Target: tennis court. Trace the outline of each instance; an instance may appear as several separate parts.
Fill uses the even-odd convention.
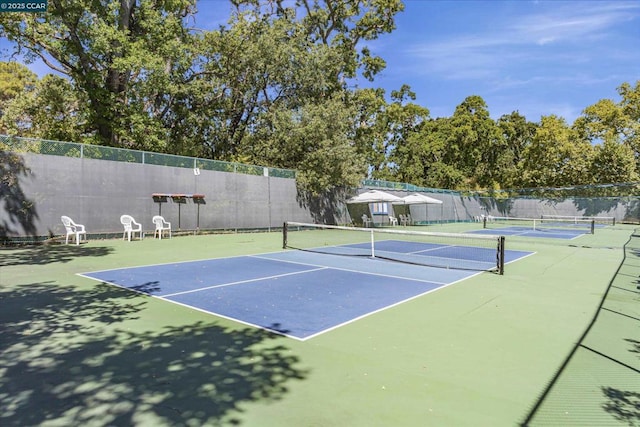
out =
[[[330,249],[339,247],[330,231],[301,230],[289,235],[290,245],[310,240],[303,250],[282,250],[282,234],[273,232],[188,236],[143,241],[91,240],[87,244],[0,248],[0,322],[2,329],[0,392],[2,426],[48,425],[259,426],[470,426],[638,426],[638,298],[637,281],[640,274],[640,243],[633,226],[618,225],[581,236],[579,246],[572,240],[507,236],[506,252],[536,253],[507,263],[504,274],[418,265],[360,256],[338,256],[307,251],[321,232]],[[477,229],[477,223],[432,225],[426,229],[448,233]],[[276,316],[266,320],[244,315],[246,310],[269,316],[271,304]],[[636,236],[619,271],[630,235]],[[355,244],[358,254],[367,240]],[[477,259],[478,245],[468,255]],[[215,298],[230,304],[215,306]],[[87,272],[101,277],[88,279]]]
[[[578,238],[587,234],[593,234],[597,228],[603,228],[607,226],[606,224],[598,223],[594,220],[582,219],[542,218],[528,218],[494,217],[484,218],[482,230],[476,230],[471,233],[478,234],[493,234],[498,233],[507,236],[515,236],[535,238],[557,239],[570,240]]]
[[[336,254],[346,247],[350,250],[361,250],[361,244],[322,248],[335,254],[293,251],[129,268],[83,273],[82,276],[112,284],[246,324],[302,340],[308,339],[356,320],[452,284],[478,273],[474,268],[481,256],[479,248],[428,243],[393,241],[386,240],[379,245],[377,252],[410,254],[414,257],[434,257],[472,264],[467,270],[449,269],[393,262],[387,259],[366,257],[348,258]],[[506,263],[512,262],[532,254],[525,251],[505,251]],[[495,250],[488,255],[495,257]]]

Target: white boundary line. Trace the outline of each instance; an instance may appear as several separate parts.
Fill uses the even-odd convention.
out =
[[[263,280],[268,280],[300,274],[308,273],[328,269],[331,267],[325,267],[323,268],[317,268],[306,270],[276,275],[266,276],[257,278],[225,283],[216,285],[213,285],[201,288],[193,289],[191,290],[162,295],[162,297],[171,297],[175,296],[203,291],[216,288],[220,288],[230,286],[248,283],[255,282]]]
[[[414,299],[416,299],[428,294],[434,292],[483,273],[484,272],[478,272],[449,283],[444,283],[432,289],[405,299],[369,312],[344,322],[318,332],[302,339],[298,338],[301,341],[305,341],[344,326],[362,319],[372,315],[392,308],[405,303]]]
[[[286,253],[288,251],[280,251],[254,255],[243,255],[174,262],[108,269],[84,273],[76,273],[78,276],[108,284],[137,293],[144,296],[158,299],[204,313],[252,327],[303,342],[380,312],[395,307],[404,303],[484,273],[482,270],[449,283],[416,279],[378,273],[365,272],[343,268],[337,268],[287,260],[281,260],[267,257],[267,255]],[[244,257],[264,259],[271,261],[306,265],[317,268],[305,271],[273,276],[268,276],[272,278],[286,276],[293,274],[298,274],[326,269],[330,269],[411,281],[435,284],[435,288],[369,312],[302,338],[239,319],[203,309],[166,298],[168,296],[182,294],[178,293],[158,296],[86,275],[88,274],[119,270],[196,262],[225,259],[240,258]],[[268,277],[261,278],[207,287],[212,288],[267,279]],[[514,262],[536,253],[533,252],[510,262]]]
[[[280,262],[290,263],[299,265],[303,265],[315,267],[325,267],[329,269],[369,275],[384,277],[389,278],[398,279],[428,283],[444,284],[448,282],[439,282],[431,280],[426,280],[415,278],[394,275],[390,275],[381,273],[368,272],[359,270],[351,269],[340,267],[330,267],[324,266],[320,264],[315,264],[304,262],[299,261],[285,260],[275,259],[263,256],[257,255],[248,255],[251,257],[263,259]],[[433,268],[438,268],[440,271],[443,268],[437,267],[430,267]],[[421,268],[425,268],[423,265]]]

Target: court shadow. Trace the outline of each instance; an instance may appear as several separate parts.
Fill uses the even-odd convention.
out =
[[[24,234],[30,236],[34,236],[37,234],[35,222],[38,217],[34,202],[26,197],[21,185],[21,179],[29,175],[31,172],[20,155],[7,151],[0,151],[0,204],[5,212],[0,212],[0,243],[8,240],[10,235],[19,235]]]
[[[42,245],[31,245],[24,247],[4,248],[0,247],[0,267],[7,266],[34,265],[38,265],[54,263],[65,263],[73,260],[79,257],[90,257],[105,256],[111,253],[114,249],[106,247],[97,247],[93,246],[89,247],[82,245]]]
[[[159,285],[160,281],[150,281],[152,282],[147,282],[143,284],[129,287],[129,289],[131,289],[145,294],[152,295],[161,291],[162,290],[160,286]]]
[[[240,425],[241,406],[252,401],[276,401],[288,392],[288,382],[305,379],[307,372],[299,367],[300,361],[283,343],[287,339],[258,329],[243,327],[229,328],[212,321],[187,322],[180,319],[181,309],[158,313],[157,300],[150,309],[150,298],[102,283],[86,290],[51,282],[19,285],[8,291],[0,291],[0,323],[3,327],[0,364],[4,368],[0,373],[0,424],[7,426],[41,425],[45,423],[66,425]]]
[[[629,426],[640,426],[640,394],[636,391],[621,390],[610,387],[603,387],[602,392],[608,400],[603,406],[604,410],[619,421]]]
[[[640,357],[640,341],[628,338],[624,340],[630,343],[631,347],[629,350],[629,352],[638,354],[639,359]]]

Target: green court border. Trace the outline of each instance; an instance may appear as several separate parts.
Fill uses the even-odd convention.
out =
[[[633,226],[619,225],[568,242],[526,238],[507,238],[507,248],[535,251],[535,255],[506,266],[504,277],[487,272],[302,343],[77,276],[78,272],[150,264],[270,252],[280,248],[282,236],[278,232],[175,237],[170,239],[127,242],[120,240],[93,240],[78,246],[56,244],[0,250],[0,325],[3,329],[0,356],[0,420],[1,425],[96,425],[383,426],[511,426],[521,424],[593,318],[623,259],[623,247],[633,232]],[[590,402],[575,402],[575,411],[598,411],[598,425],[630,425]],[[462,231],[478,226],[471,223],[428,226],[429,231]],[[625,274],[640,275],[640,260]],[[600,370],[599,375],[606,377],[608,370]]]

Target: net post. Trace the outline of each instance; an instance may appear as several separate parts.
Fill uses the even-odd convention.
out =
[[[612,225],[615,226],[616,224],[616,219],[614,216],[613,219]]]
[[[498,271],[499,275],[503,275],[504,274],[504,270],[505,248],[505,236],[500,236],[498,240]]]
[[[286,249],[287,247],[287,237],[288,225],[286,221],[283,224],[283,249]]]
[[[373,230],[372,229],[370,233],[371,251],[371,257],[374,258],[375,258],[375,242]]]
[[[590,226],[590,234],[594,234],[595,232],[595,220],[592,220]]]
[[[487,216],[485,216],[487,215],[483,216],[483,228],[486,229],[487,227]]]

